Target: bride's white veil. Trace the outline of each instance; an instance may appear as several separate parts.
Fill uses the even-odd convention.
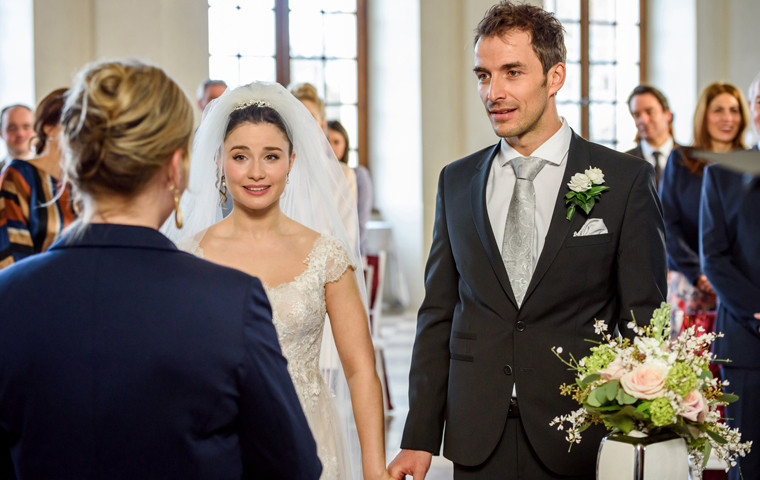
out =
[[[278,83],[255,82],[226,92],[206,106],[201,124],[196,132],[192,150],[188,187],[179,203],[184,217],[184,227],[177,230],[172,215],[161,228],[162,232],[176,243],[182,239],[192,238],[223,218],[219,188],[219,180],[223,166],[222,148],[230,114],[241,106],[259,102],[276,110],[284,121],[296,155],[285,190],[280,200],[280,207],[283,213],[294,220],[322,234],[328,234],[345,242],[355,268],[354,273],[366,308],[366,293],[359,245],[357,207],[348,183],[330,146],[324,133],[304,105]],[[338,411],[353,425],[349,400],[348,391],[334,344],[331,340],[323,343],[320,362],[325,379],[335,395]],[[353,469],[357,472],[360,464],[356,465],[356,445],[352,445]],[[355,438],[355,433],[351,433],[348,439]]]

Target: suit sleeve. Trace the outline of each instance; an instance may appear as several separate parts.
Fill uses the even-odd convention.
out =
[[[682,227],[683,217],[688,214],[684,209],[690,209],[693,213],[698,209],[698,205],[683,205],[679,184],[679,177],[685,174],[689,174],[682,165],[683,156],[680,150],[674,150],[664,170],[660,192],[660,196],[662,204],[666,235],[666,246],[667,254],[676,270],[680,272],[694,285],[701,274],[699,255],[685,240],[685,234]]]
[[[245,357],[242,365],[240,407],[240,435],[245,478],[292,479],[319,479],[322,468],[317,455],[316,445],[303,412],[287,369],[287,363],[281,352],[275,329],[272,323],[271,308],[259,281],[254,279],[244,328],[245,344]]]
[[[0,478],[10,480],[14,480],[17,478],[15,472],[10,452],[10,447],[8,439],[8,434],[0,427]]]
[[[754,313],[760,312],[760,287],[752,282],[736,265],[732,257],[732,250],[724,212],[722,194],[720,184],[716,179],[714,167],[708,167],[705,171],[705,176],[703,181],[700,211],[700,251],[705,273],[715,290],[722,304],[728,307],[737,317],[746,319],[752,323],[750,330],[756,333],[756,321],[753,317]],[[759,241],[755,237],[744,241]]]
[[[445,167],[439,178],[432,246],[426,266],[425,279],[425,297],[418,314],[416,339],[413,350],[409,379],[409,409],[401,444],[401,448],[427,451],[438,455],[442,440],[449,368],[449,344],[453,314],[458,301],[458,274],[451,247],[446,216],[444,182],[446,171]]]
[[[642,164],[633,182],[626,204],[620,236],[617,264],[618,295],[620,308],[619,315],[621,332],[626,332],[625,325],[635,318],[639,325],[648,322],[654,309],[658,308],[664,300],[667,289],[667,272],[663,221],[661,207],[654,186],[654,171],[650,165]]]

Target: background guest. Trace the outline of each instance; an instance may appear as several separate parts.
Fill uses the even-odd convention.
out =
[[[217,80],[207,79],[199,85],[197,93],[197,104],[202,113],[209,102],[222,95],[227,90],[227,84],[222,80]]]
[[[755,132],[758,136],[758,142],[752,148],[756,150],[760,148],[760,72],[752,82],[748,91],[748,102],[750,115]]]
[[[637,129],[636,141],[638,145],[625,153],[633,155],[646,160],[654,166],[657,185],[659,186],[662,172],[672,150],[678,146],[673,140],[673,115],[669,107],[668,100],[661,91],[650,85],[639,85],[633,90],[628,99],[629,110],[635,122]]]
[[[296,83],[287,87],[291,94],[304,104],[320,127],[327,134],[327,123],[325,117],[325,105],[323,100],[319,96],[315,86],[309,83]],[[356,202],[358,199],[358,193],[356,173],[345,163],[341,162],[340,167],[348,183],[354,199]],[[345,222],[351,241],[354,241],[360,233],[352,230],[355,221],[351,218],[347,218],[348,212],[353,210],[353,206],[338,206],[341,211],[341,215],[344,216]]]
[[[368,252],[368,241],[366,233],[366,222],[370,220],[373,207],[373,187],[371,177],[367,168],[361,165],[359,165],[353,169],[355,173],[357,185],[357,205],[359,224],[359,232],[361,253],[365,256]],[[350,144],[347,131],[339,121],[335,120],[327,122],[327,133],[328,139],[335,155],[341,163],[347,165],[349,156]]]
[[[699,209],[703,171],[707,163],[691,156],[689,148],[675,148],[664,170],[660,192],[665,223],[669,274],[669,302],[689,316],[704,312],[713,312],[716,304],[715,292],[702,270],[699,255]],[[707,86],[700,95],[694,115],[693,128],[694,143],[691,148],[720,152],[744,148],[742,137],[748,121],[748,116],[743,96],[737,88],[729,84],[716,82]],[[709,330],[711,326],[710,318],[700,317],[704,327]]]
[[[132,61],[93,64],[81,71],[69,96],[62,119],[67,171],[83,204],[82,216],[67,235],[42,254],[0,271],[0,478],[157,479],[254,478],[317,479],[321,471],[314,442],[290,380],[271,319],[271,309],[260,281],[239,271],[214,265],[177,250],[174,244],[156,230],[177,206],[186,182],[189,144],[193,129],[192,105],[178,86],[159,69]],[[181,227],[182,214],[175,210],[174,221]]]
[[[306,83],[300,83],[289,86],[290,92],[304,104],[325,133],[327,133],[327,122],[325,118],[325,106],[324,102],[319,96],[316,89],[312,84]],[[356,174],[348,165],[346,162],[341,162],[341,168],[351,188],[354,198],[358,197]]]
[[[760,223],[757,209],[760,204],[760,179],[727,170],[719,165],[710,165],[705,169],[701,204],[700,249],[703,271],[716,291],[719,300],[715,329],[725,335],[715,340],[714,353],[717,358],[729,358],[731,362],[721,364],[721,375],[730,385],[731,391],[739,396],[738,401],[725,406],[725,415],[728,425],[741,431],[743,441],[753,441],[755,448],[745,457],[738,458],[738,467],[731,468],[728,473],[729,480],[757,478],[760,467],[760,451],[757,447],[760,437],[760,425],[755,416],[760,400],[760,323],[755,315],[760,309]]]
[[[30,141],[34,134],[33,125],[33,116],[30,108],[25,105],[19,104],[15,104],[4,107],[0,113],[0,136],[6,144],[7,152],[7,156],[0,160],[0,171],[14,159],[27,159],[32,155]]]
[[[66,89],[62,88],[49,93],[38,105],[35,112],[34,131],[36,135],[33,146],[36,156],[28,161],[14,159],[5,169],[0,177],[0,269],[30,255],[45,251],[57,237],[75,218],[70,197],[70,188],[62,179],[61,161],[59,145],[60,121]]]

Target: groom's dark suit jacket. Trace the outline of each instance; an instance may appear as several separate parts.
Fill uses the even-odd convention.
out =
[[[565,358],[571,353],[579,360],[592,345],[583,339],[598,339],[593,330],[594,319],[602,319],[624,331],[633,314],[641,324],[663,300],[666,290],[666,263],[662,215],[655,189],[653,168],[646,162],[589,142],[573,134],[565,172],[546,239],[522,306],[518,309],[486,209],[485,190],[491,164],[498,151],[498,144],[445,166],[439,180],[433,241],[426,269],[426,295],[419,313],[410,377],[410,406],[401,447],[438,453],[443,436],[445,456],[456,463],[471,466],[483,463],[495,448],[505,426],[512,387],[516,384],[521,416],[529,441],[544,464],[558,474],[575,475],[593,472],[601,431],[587,430],[582,443],[569,450],[563,433],[548,425],[553,418],[579,408],[576,402],[560,395],[559,385],[573,382],[573,375],[550,349],[562,346]],[[602,219],[609,233],[590,236],[574,236],[588,218],[579,209],[571,221],[566,220],[565,194],[571,176],[592,166],[602,169],[608,187],[588,217]]]
[[[27,258],[0,272],[0,478],[39,479],[232,479],[251,478],[318,479],[321,471],[314,441],[290,379],[271,318],[271,309],[260,281],[241,272],[213,264],[177,250],[173,243],[154,229],[120,225],[90,225],[81,237],[59,240],[47,252]]]

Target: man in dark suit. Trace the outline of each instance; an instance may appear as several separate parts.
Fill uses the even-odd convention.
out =
[[[315,444],[282,356],[271,316],[271,309],[260,281],[241,272],[212,264],[177,250],[173,243],[153,228],[127,225],[91,224],[81,234],[57,241],[50,249],[0,271],[0,478],[78,479],[319,479],[321,468]]]
[[[657,185],[659,186],[662,172],[672,150],[678,146],[673,139],[673,115],[669,107],[668,100],[660,90],[650,85],[638,85],[629,96],[627,104],[637,127],[636,147],[626,152],[649,162],[654,167]]]
[[[760,424],[755,417],[760,400],[760,322],[756,316],[760,309],[760,221],[757,208],[760,203],[760,178],[731,171],[719,165],[709,165],[704,172],[700,209],[700,254],[703,271],[713,287],[719,299],[715,330],[725,335],[715,340],[714,351],[717,358],[732,360],[721,366],[723,379],[729,381],[729,389],[740,397],[738,401],[726,406],[726,415],[729,426],[740,429],[743,441],[752,440],[756,447],[760,441]],[[755,477],[760,471],[760,451],[754,447],[750,454],[738,460],[744,478]],[[737,467],[729,471],[729,480],[737,480],[741,477]]]
[[[553,345],[580,358],[588,352],[595,319],[608,321],[610,332],[617,328],[630,335],[626,325],[634,317],[644,323],[664,298],[666,272],[662,217],[656,195],[652,167],[645,162],[588,142],[576,135],[557,114],[555,96],[565,81],[565,50],[561,23],[538,7],[503,2],[491,8],[476,29],[475,70],[482,100],[500,143],[445,166],[439,180],[433,241],[426,269],[426,296],[420,309],[410,375],[410,406],[399,454],[388,469],[399,480],[407,473],[423,479],[443,439],[445,456],[454,462],[454,479],[508,479],[592,478],[602,429],[589,429],[569,454],[564,434],[549,426],[552,419],[579,407],[573,400],[560,395],[559,385],[573,382],[572,374],[551,352]],[[568,221],[565,196],[586,171],[607,187],[587,216],[580,209]]]
[[[715,330],[725,335],[715,341],[714,352],[717,358],[732,360],[720,366],[723,378],[729,381],[729,389],[739,396],[739,401],[726,406],[727,423],[732,427],[740,429],[743,441],[752,440],[756,446],[760,441],[760,425],[754,417],[760,402],[760,294],[760,219],[756,209],[760,202],[760,178],[728,170],[720,165],[710,165],[704,171],[700,208],[700,255],[704,273],[714,288],[719,299]],[[749,105],[755,131],[760,135],[760,74],[749,87]],[[760,451],[754,447],[749,455],[737,460],[743,474],[752,476],[760,472]],[[729,470],[729,480],[740,479],[739,467]]]

